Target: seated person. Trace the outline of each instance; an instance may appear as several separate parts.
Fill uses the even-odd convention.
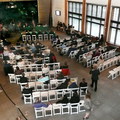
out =
[[[15,48],[13,44],[12,45],[11,43],[10,50],[15,50]]]
[[[60,68],[63,69],[68,68],[68,65],[66,61],[64,63]]]
[[[36,62],[36,64],[42,64],[43,57],[42,59],[40,56]]]
[[[15,75],[19,75],[23,73],[23,70],[21,69],[17,66],[15,71]]]
[[[79,59],[79,56],[83,54],[84,53],[81,48],[80,48],[77,54],[75,55],[76,59]]]
[[[101,55],[100,58],[97,63],[98,68],[101,64],[102,66],[104,62],[104,60]]]
[[[69,49],[67,53],[67,56],[69,56],[70,52],[73,51],[77,50],[78,49],[74,46],[76,45],[72,45]]]
[[[32,94],[32,88],[29,88],[27,83],[23,89],[22,93],[25,94]]]
[[[3,59],[5,60],[9,60],[9,51],[7,47],[4,47],[3,54]]]
[[[62,72],[60,72],[58,73],[56,78],[59,79],[64,79],[64,76]]]
[[[42,70],[43,74],[45,74],[49,73],[50,69],[49,68],[45,63],[44,66],[43,65]]]
[[[22,77],[20,77],[20,83],[27,83],[28,82],[28,78],[24,76],[26,75],[24,74],[23,72]]]
[[[45,84],[49,84],[50,80],[49,76],[45,76],[45,74],[41,74],[43,75],[38,79],[39,82],[43,82]]]
[[[56,55],[55,57],[54,53],[50,52],[50,56],[49,54],[50,59],[50,63],[52,63],[57,62]]]
[[[15,57],[16,61],[20,61],[18,60],[22,59],[22,57],[18,52]]]
[[[19,61],[18,59],[17,65],[24,65],[25,63],[22,59],[22,57]]]
[[[43,103],[38,99],[33,105],[34,108],[47,107],[49,106],[49,104]]]
[[[80,101],[80,97],[76,91],[74,91],[73,95],[70,100],[70,103],[78,103]]]
[[[75,81],[71,81],[71,79],[68,84],[68,88],[78,88],[78,86]]]
[[[10,62],[5,61],[4,66],[4,71],[6,76],[10,73],[14,73],[14,71],[12,65],[11,66]]]
[[[15,54],[10,50],[9,55],[10,60],[13,60],[15,58]]]
[[[64,95],[62,99],[57,101],[56,103],[65,103],[65,104],[69,103],[69,98],[68,100],[67,95]]]
[[[71,79],[66,79],[65,82],[60,84],[56,89],[63,89],[67,88],[68,84],[70,80]]]
[[[2,54],[4,50],[3,46],[0,44],[0,54]]]
[[[79,82],[79,87],[87,87],[88,84],[87,83],[84,77],[80,83]],[[81,89],[85,91],[87,89]]]

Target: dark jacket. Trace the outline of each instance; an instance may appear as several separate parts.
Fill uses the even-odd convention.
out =
[[[97,69],[92,69],[90,72],[91,75],[92,73],[91,79],[94,80],[98,80],[99,79],[100,71]]]

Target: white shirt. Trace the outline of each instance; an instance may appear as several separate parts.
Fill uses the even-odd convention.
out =
[[[16,55],[16,60],[18,60],[22,58],[21,55]]]
[[[42,70],[43,74],[48,73],[50,69],[48,68],[50,67],[43,67]]]
[[[9,57],[10,59],[14,59],[15,58],[15,54],[11,52],[10,54],[9,52]]]

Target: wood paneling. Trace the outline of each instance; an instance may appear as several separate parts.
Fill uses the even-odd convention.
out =
[[[106,16],[104,30],[104,40],[107,41],[109,33],[110,24],[110,20],[111,16],[110,18],[111,14],[111,0],[108,0],[107,8],[106,12]]]
[[[68,25],[68,0],[65,0],[65,24]]]

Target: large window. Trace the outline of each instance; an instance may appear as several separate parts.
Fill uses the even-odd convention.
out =
[[[78,31],[81,31],[81,27],[82,15],[82,3],[78,2],[69,2],[68,5],[68,15],[69,25],[70,25],[74,26],[74,29]]]
[[[119,45],[120,47],[120,8],[118,7],[113,7],[113,11],[112,14],[113,12],[112,17],[110,29],[110,43],[114,44],[115,45]]]
[[[99,5],[91,4],[87,4],[87,11],[86,15],[87,13],[86,20],[86,34],[92,35],[93,36],[100,37],[101,34],[103,34],[103,30],[105,21],[106,7],[107,6]]]

